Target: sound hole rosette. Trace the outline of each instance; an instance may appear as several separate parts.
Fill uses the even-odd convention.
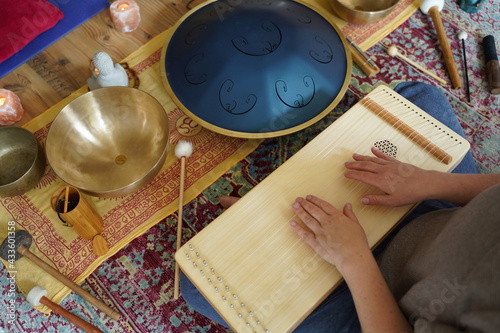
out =
[[[339,29],[327,13],[309,4],[288,0],[269,0],[263,1],[243,0],[236,3],[229,0],[204,2],[189,12],[173,27],[164,44],[161,61],[161,75],[164,86],[172,99],[183,112],[200,125],[217,133],[242,138],[261,138],[281,136],[301,130],[317,122],[334,109],[346,92],[351,76],[351,63],[348,45]]]

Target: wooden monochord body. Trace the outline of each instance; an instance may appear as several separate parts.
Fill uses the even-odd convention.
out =
[[[414,206],[392,208],[361,205],[360,199],[363,194],[378,192],[375,188],[344,177],[344,162],[351,160],[353,152],[369,155],[371,147],[375,146],[400,160],[423,168],[449,172],[459,163],[469,148],[468,142],[385,85],[380,86],[365,97],[225,212],[184,245],[176,254],[176,260],[183,271],[230,326],[236,332],[291,332],[341,282],[341,276],[334,266],[326,262],[295,234],[289,225],[291,220],[298,220],[290,206],[297,197],[313,194],[330,202],[340,209],[348,202],[353,203],[353,209],[364,229],[372,249]],[[409,171],[403,167],[400,172],[403,176]]]

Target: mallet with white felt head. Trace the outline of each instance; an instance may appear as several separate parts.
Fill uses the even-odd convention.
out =
[[[402,60],[406,62],[422,72],[432,77],[437,80],[443,84],[446,84],[446,81],[439,77],[435,74],[413,61],[399,52],[398,48],[394,45],[392,45],[385,49],[390,56],[397,57]]]
[[[26,298],[30,304],[36,307],[42,304],[50,308],[51,310],[60,315],[86,332],[93,333],[103,333],[101,330],[79,317],[71,313],[59,305],[47,298],[47,290],[39,286],[36,286],[31,289]]]
[[[443,23],[441,18],[440,13],[444,6],[444,0],[422,0],[420,7],[421,11],[425,14],[429,14],[433,21],[437,34],[438,39],[442,50],[445,62],[452,84],[455,89],[458,89],[462,87],[462,83],[456,67],[452,52],[445,32]]]
[[[177,234],[177,244],[176,250],[179,250],[182,244],[182,219],[183,211],[184,191],[185,169],[185,164],[186,158],[190,157],[193,150],[192,143],[185,141],[180,140],[175,148],[175,156],[181,160],[180,180],[179,197],[178,215]],[[178,299],[179,295],[179,289],[180,271],[177,262],[175,264],[174,296],[174,299]]]

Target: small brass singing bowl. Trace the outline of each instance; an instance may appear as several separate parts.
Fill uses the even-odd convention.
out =
[[[169,128],[168,117],[162,105],[153,97],[147,93],[137,89],[126,87],[105,87],[88,92],[72,101],[60,111],[50,127],[46,142],[46,153],[49,164],[60,179],[90,195],[101,197],[115,197],[122,196],[135,192],[151,181],[161,169],[165,161],[169,147]]]
[[[0,196],[5,197],[11,197],[22,194],[32,189],[40,180],[45,172],[46,162],[45,155],[41,146],[32,133],[26,129],[19,127],[12,126],[0,128]]]
[[[391,13],[394,9],[399,1],[400,0],[329,0],[332,8],[339,17],[344,20],[351,23],[363,25],[375,23],[379,21]]]

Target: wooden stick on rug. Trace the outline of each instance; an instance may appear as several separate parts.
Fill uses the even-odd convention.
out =
[[[178,142],[175,148],[175,156],[181,160],[180,180],[179,197],[178,220],[177,229],[176,250],[179,250],[182,244],[182,228],[183,212],[184,190],[185,168],[185,162],[186,158],[190,157],[192,153],[192,143],[182,140]],[[177,300],[179,296],[179,289],[180,271],[177,262],[175,264],[174,296],[174,299]]]

